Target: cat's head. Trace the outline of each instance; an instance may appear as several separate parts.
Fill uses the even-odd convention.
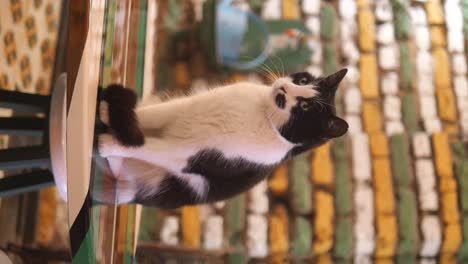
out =
[[[291,74],[290,76],[277,79],[272,86],[272,93],[270,98],[273,109],[271,114],[273,122],[282,136],[290,142],[304,145],[309,148],[324,144],[328,139],[339,137],[346,133],[348,129],[348,124],[342,119],[336,116],[335,104],[334,99],[339,84],[347,72],[347,69],[343,69],[329,76],[317,78],[307,72],[302,72]]]

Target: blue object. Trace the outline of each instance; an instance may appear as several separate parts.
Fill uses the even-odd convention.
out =
[[[231,4],[232,0],[224,0],[219,4],[217,5],[216,14],[216,47],[218,62],[223,65],[226,65],[233,68],[241,70],[246,70],[254,68],[264,62],[268,58],[269,44],[269,32],[267,27],[263,21],[256,15],[250,12],[246,12],[232,6]],[[249,18],[261,29],[263,37],[266,43],[262,53],[258,55],[255,59],[248,61],[240,61],[239,59],[245,34],[247,30]]]

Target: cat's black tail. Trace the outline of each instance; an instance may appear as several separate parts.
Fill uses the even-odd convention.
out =
[[[116,138],[122,145],[129,146],[140,146],[144,144],[144,136],[141,130],[140,130],[136,114],[134,110],[137,102],[137,97],[134,91],[127,89],[121,85],[116,84],[112,84],[103,90],[100,98],[108,103],[109,126]]]

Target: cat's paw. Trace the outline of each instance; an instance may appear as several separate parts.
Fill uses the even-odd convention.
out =
[[[119,147],[118,143],[111,134],[103,134],[99,136],[98,141],[99,145],[98,146],[99,155],[105,158],[108,157],[117,155],[117,151]]]

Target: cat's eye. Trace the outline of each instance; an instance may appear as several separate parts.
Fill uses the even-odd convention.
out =
[[[298,83],[300,84],[298,85],[307,85],[308,83],[308,79],[305,77],[304,77],[300,79]]]
[[[309,108],[310,107],[309,103],[305,101],[301,101],[300,104],[301,109],[304,109],[302,110],[307,111]]]

